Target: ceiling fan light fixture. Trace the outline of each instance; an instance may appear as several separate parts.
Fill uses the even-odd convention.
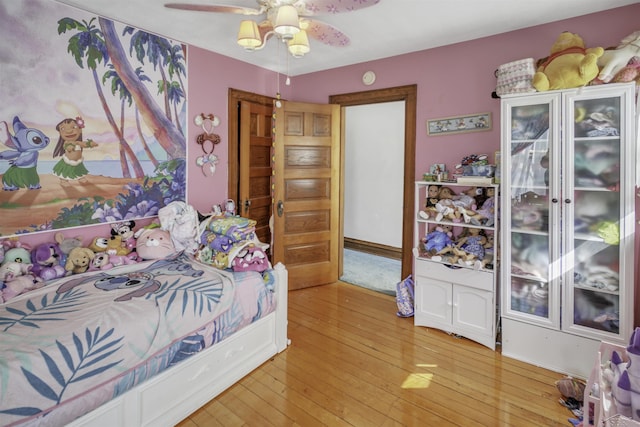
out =
[[[274,25],[274,31],[280,35],[283,39],[287,40],[292,39],[294,35],[300,31],[299,19],[297,11],[295,7],[291,5],[285,4],[278,8]]]
[[[305,30],[301,29],[299,32],[294,35],[292,39],[288,40],[288,49],[291,55],[297,58],[299,58],[303,56],[310,51],[310,47],[308,38],[307,34]]]
[[[237,38],[237,43],[245,49],[248,50],[253,50],[260,46],[262,43],[258,26],[256,22],[251,20],[243,20],[240,24],[240,26]]]

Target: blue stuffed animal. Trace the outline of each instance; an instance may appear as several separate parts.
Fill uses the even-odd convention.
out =
[[[2,176],[3,190],[8,191],[14,191],[20,188],[37,189],[41,188],[39,176],[37,172],[37,164],[39,152],[49,145],[50,139],[40,130],[26,127],[16,115],[13,120],[13,125],[14,135],[10,134],[7,123],[3,121],[0,124],[0,139],[10,150],[0,152],[0,160],[8,160],[10,165],[9,169]]]

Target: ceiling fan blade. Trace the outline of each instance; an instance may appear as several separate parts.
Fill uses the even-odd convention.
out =
[[[336,28],[326,23],[320,21],[308,19],[304,19],[302,22],[302,27],[306,29],[307,35],[329,46],[348,46],[350,43],[350,39],[346,35]]]
[[[300,4],[295,5],[300,8],[299,13],[302,16],[313,16],[321,14],[331,14],[347,12],[356,10],[372,6],[380,2],[380,0],[367,0],[349,1],[349,2],[338,0],[307,0]]]
[[[190,4],[186,3],[166,3],[164,6],[168,8],[181,10],[209,12],[226,13],[231,13],[245,15],[260,15],[265,11],[258,9],[235,6],[213,5]]]

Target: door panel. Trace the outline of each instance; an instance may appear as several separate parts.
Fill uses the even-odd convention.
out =
[[[289,272],[289,290],[336,282],[338,278],[339,212],[340,106],[283,102],[282,107],[276,110],[274,195],[277,207],[282,205],[282,209],[274,218],[274,262],[284,262]]]
[[[240,147],[239,151],[240,169],[238,203],[238,211],[241,216],[256,220],[256,234],[260,241],[267,243],[271,243],[271,231],[269,225],[272,209],[271,179],[272,175],[272,123],[273,107],[244,101],[240,102]]]

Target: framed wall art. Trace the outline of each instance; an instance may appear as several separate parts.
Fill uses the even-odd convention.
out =
[[[483,131],[487,131],[492,129],[491,112],[483,113],[427,120],[427,134],[432,136],[437,135],[455,134],[459,133]]]

